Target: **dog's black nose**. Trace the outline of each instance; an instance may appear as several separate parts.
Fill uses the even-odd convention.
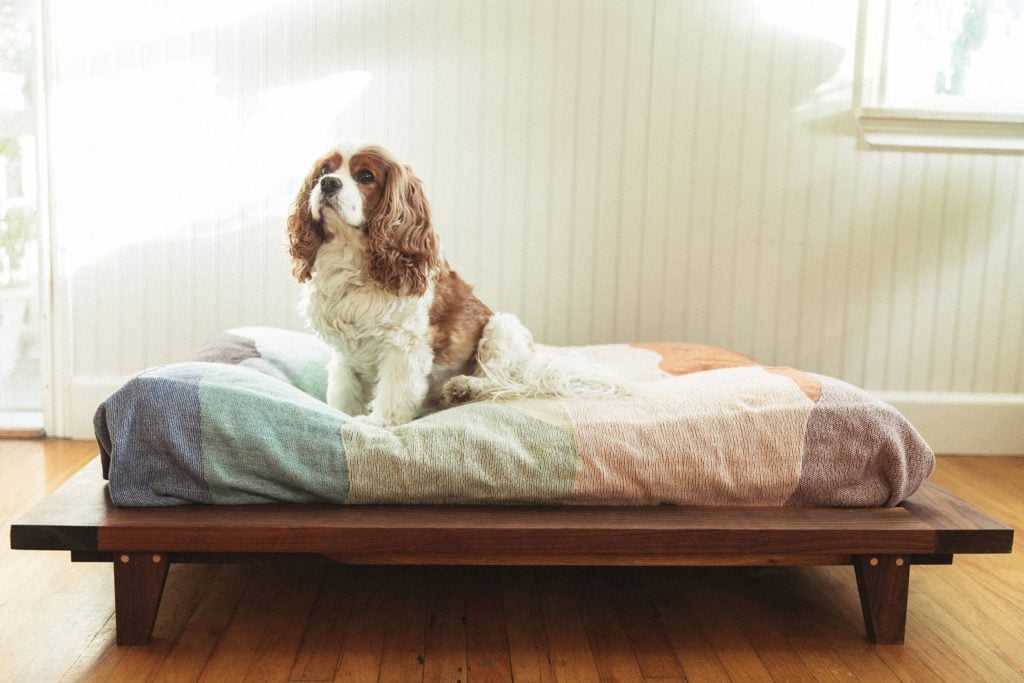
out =
[[[341,180],[336,177],[328,175],[323,177],[320,181],[320,187],[322,192],[330,194],[334,193],[341,189],[342,185]]]

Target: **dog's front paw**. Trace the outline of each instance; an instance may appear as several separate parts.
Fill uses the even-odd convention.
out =
[[[388,423],[378,415],[370,414],[363,414],[351,418],[351,421],[363,425],[375,427],[386,427],[393,426]]]
[[[395,427],[412,421],[416,416],[414,411],[400,407],[396,407],[387,402],[376,399],[370,403],[368,415],[362,416],[364,423],[385,427]]]

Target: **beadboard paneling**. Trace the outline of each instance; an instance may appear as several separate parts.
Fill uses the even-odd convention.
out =
[[[80,435],[93,397],[141,368],[186,357],[202,340],[231,325],[260,324],[302,327],[284,248],[283,216],[310,159],[340,137],[379,140],[411,163],[426,184],[447,256],[492,307],[516,312],[544,343],[576,344],[634,340],[692,340],[727,346],[762,360],[827,373],[884,394],[914,396],[940,393],[1024,406],[1024,170],[1021,156],[875,151],[859,147],[849,109],[848,69],[854,37],[853,2],[835,3],[844,24],[818,33],[780,21],[773,0],[590,0],[547,2],[400,0],[353,2],[77,2],[48,0],[54,73],[50,85],[54,223],[58,247],[57,295],[69,314],[61,329],[70,341],[63,388],[69,417],[58,431]]]

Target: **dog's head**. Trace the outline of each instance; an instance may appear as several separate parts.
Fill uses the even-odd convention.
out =
[[[294,274],[300,282],[308,280],[312,275],[317,252],[325,242],[342,238],[355,249],[365,250],[367,275],[386,290],[399,295],[422,295],[426,290],[430,279],[441,263],[437,238],[431,225],[430,210],[419,180],[408,166],[402,164],[381,146],[344,143],[319,158],[308,173],[291,208],[287,224]]]

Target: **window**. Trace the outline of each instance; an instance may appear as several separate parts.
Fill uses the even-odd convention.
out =
[[[857,116],[866,142],[872,146],[895,147],[1024,151],[1024,0],[862,0],[858,29]]]
[[[38,199],[36,189],[36,110],[33,96],[35,59],[31,17],[27,16],[33,4],[9,0],[0,0],[0,432],[37,431],[42,424],[41,337],[39,282]]]

